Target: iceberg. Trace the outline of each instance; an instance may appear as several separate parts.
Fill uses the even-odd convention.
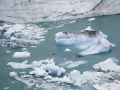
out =
[[[15,62],[8,62],[7,65],[9,65],[14,68],[17,69],[21,69],[32,68],[34,66],[27,64],[28,61],[27,60],[21,63]]]
[[[15,58],[28,57],[30,56],[30,53],[28,51],[25,51],[21,52],[15,52],[13,56]]]
[[[83,51],[76,56],[83,56],[87,55],[100,53],[102,52],[106,52],[112,49],[112,47],[116,46],[115,45],[111,43],[107,40],[107,35],[104,34],[100,31],[98,31],[91,29],[90,25],[89,28],[88,26],[85,30],[75,31],[71,31],[59,32],[55,34],[55,36],[56,44],[63,45],[71,45],[76,47],[82,50],[85,50]]]

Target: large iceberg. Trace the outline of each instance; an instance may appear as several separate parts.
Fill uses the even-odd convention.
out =
[[[100,31],[98,31],[91,29],[90,25],[89,27],[84,30],[78,31],[69,31],[69,32],[67,31],[63,32],[59,32],[55,34],[55,39],[57,44],[64,45],[72,45],[80,49],[85,50],[77,55],[79,56],[83,56],[86,55],[95,54],[103,52],[106,52],[113,48],[115,45],[111,43],[107,40],[107,35],[104,34]]]

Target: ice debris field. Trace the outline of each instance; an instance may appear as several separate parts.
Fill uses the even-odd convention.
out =
[[[109,42],[107,39],[108,36],[104,34],[100,31],[97,31],[93,29],[92,30],[90,26],[84,30],[78,31],[73,31],[69,32],[71,31],[66,32],[68,31],[63,32],[59,32],[55,34],[55,39],[57,44],[62,45],[71,45],[76,47],[82,50],[84,50],[77,55],[79,58],[79,56],[83,56],[87,55],[100,53],[102,52],[106,52],[112,49],[112,47],[116,46],[115,45]]]
[[[34,61],[29,64],[27,63],[29,62],[25,61],[21,63],[14,62],[10,62],[6,65],[9,65],[15,69],[22,69],[31,68],[29,72],[16,72],[14,71],[9,73],[10,77],[22,82],[29,86],[34,86],[38,88],[44,88],[51,89],[54,87],[55,87],[56,83],[59,84],[64,85],[68,85],[72,84],[76,86],[81,87],[81,85],[89,84],[93,86],[96,90],[119,90],[120,86],[120,82],[118,78],[120,78],[120,66],[118,65],[117,64],[118,60],[114,58],[108,58],[108,59],[104,61],[97,64],[93,65],[93,68],[96,70],[88,71],[84,71],[83,73],[79,73],[81,72],[77,70],[72,70],[69,74],[67,73],[66,72],[65,68],[64,68],[60,65],[61,66],[55,65],[54,59],[49,59],[37,61]],[[72,69],[72,66],[77,66],[76,63],[71,63],[73,64],[75,64],[71,66]],[[83,64],[84,63],[86,63],[82,61],[78,61],[77,63],[79,62]],[[46,85],[50,85],[51,83],[53,86],[46,87]],[[67,65],[66,62],[62,62],[65,64]],[[70,65],[68,65],[69,69],[70,67]],[[111,68],[111,67],[115,67],[116,68]]]
[[[0,26],[1,28],[1,33],[0,31],[1,35],[2,38],[0,40],[0,45],[4,47],[8,47],[8,46],[12,48],[17,48],[21,47],[32,46],[40,43],[40,42],[45,40],[44,38],[46,37],[43,35],[47,33],[47,30],[43,28],[36,26],[38,25],[32,24],[5,24],[2,26]]]
[[[20,63],[18,62],[8,62],[7,65],[15,69],[19,69],[24,70],[20,72],[16,71],[9,72],[9,76],[14,79],[24,83],[29,86],[33,86],[37,88],[50,89],[52,89],[59,85],[68,87],[71,85],[77,86],[81,88],[84,85],[92,86],[94,89],[99,90],[119,90],[120,86],[120,66],[116,64],[118,63],[116,62],[120,61],[114,58],[108,58],[108,59],[104,61],[97,64],[93,65],[94,70],[81,72],[77,70],[71,70],[70,73],[66,73],[66,69],[76,67],[81,65],[87,63],[87,62],[83,60],[75,61],[69,60],[62,62],[57,65],[55,64],[54,59],[49,59],[37,61],[35,60],[28,64],[28,60],[24,60],[26,61]],[[20,24],[6,24],[1,27],[0,26],[1,32],[0,46],[6,47],[17,48],[22,47],[24,51],[20,52],[16,52],[13,54],[13,58],[29,57],[30,56],[30,52],[26,51],[27,50],[26,46],[30,46],[32,47],[35,45],[40,43],[40,42],[45,40],[43,35],[46,34],[47,30],[36,25],[30,24],[24,24],[26,25]],[[97,31],[93,29],[92,30],[90,26],[89,27],[83,30],[78,31],[66,32],[59,32],[55,34],[55,36],[56,44],[65,45],[67,46],[70,45],[80,49],[83,50],[83,51],[76,55],[78,56],[82,56],[104,52],[106,52],[112,49],[115,45],[109,42],[107,39],[108,36],[101,32],[102,31]],[[67,48],[63,51],[68,52],[72,52],[72,50],[68,48]],[[92,18],[87,21],[90,21],[95,20],[95,18]],[[5,52],[10,53],[10,50]],[[4,88],[9,90],[9,87]]]

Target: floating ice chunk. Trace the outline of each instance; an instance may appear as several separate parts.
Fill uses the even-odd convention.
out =
[[[32,68],[33,66],[29,64],[27,64],[27,61],[25,61],[21,63],[13,62],[8,62],[7,65],[9,65],[14,68],[17,69],[21,69]]]
[[[10,88],[8,87],[3,88],[6,90]]]
[[[27,50],[27,48],[22,48],[22,50]]]
[[[59,65],[65,68],[69,68],[76,67],[82,64],[85,64],[87,62],[85,61],[75,61],[77,62],[69,61],[65,61],[59,64]]]
[[[13,71],[14,72],[10,72],[9,75],[11,77],[16,77],[17,76],[17,72]]]
[[[32,66],[37,67],[38,67],[42,65],[42,61],[35,61],[35,59],[32,63]]]
[[[68,77],[72,82],[74,85],[81,86],[81,84],[83,84],[87,83],[87,80],[81,75],[79,71],[75,70],[74,70],[72,71],[71,71]]]
[[[70,49],[66,48],[65,51],[67,52],[72,51]]]
[[[113,72],[120,73],[120,66],[115,63],[119,61],[114,58],[108,58],[108,59],[104,61],[94,65],[93,68],[99,70],[105,71],[105,72],[109,71]]]
[[[40,68],[38,68],[36,67],[34,71],[29,72],[29,74],[35,74],[37,77],[46,76],[49,74],[44,70]]]
[[[13,56],[15,58],[28,57],[30,56],[30,53],[28,51],[25,51],[21,52],[15,52]]]
[[[119,90],[120,88],[120,83],[105,83],[100,85],[98,84],[93,85],[93,87],[97,90]]]
[[[6,51],[6,53],[10,53],[12,51]]]
[[[53,82],[66,83],[72,84],[72,81],[66,76],[62,77],[64,78],[59,78],[57,77],[53,78],[50,80],[47,81]]]
[[[92,21],[96,19],[95,18],[92,18],[88,19],[88,21]]]
[[[65,31],[67,32],[60,32],[55,34],[55,39],[57,44],[64,45],[72,45],[80,49],[84,50],[86,50],[78,54],[78,56],[82,56],[86,55],[95,54],[103,52],[107,52],[108,51],[113,47],[115,46],[115,45],[111,43],[106,39],[107,37],[108,36],[104,34],[100,31],[93,30],[90,26],[85,29],[85,30],[69,32]]]
[[[54,62],[50,63],[49,63],[45,65],[46,64],[42,64],[42,66],[40,68],[46,71],[51,74],[62,75],[60,74],[65,73],[66,70],[62,67],[60,67],[56,66]]]

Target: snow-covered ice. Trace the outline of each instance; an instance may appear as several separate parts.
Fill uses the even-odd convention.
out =
[[[88,26],[85,30],[75,31],[70,32],[72,31],[66,32],[68,31],[63,32],[59,32],[55,34],[55,36],[56,44],[65,45],[72,45],[82,50],[85,50],[83,51],[82,52],[78,54],[78,56],[82,56],[86,55],[95,54],[103,52],[106,52],[112,49],[112,47],[116,46],[115,45],[111,43],[107,40],[107,35],[104,34],[100,31],[98,31],[91,29],[90,25],[89,28]]]
[[[28,57],[30,56],[30,52],[26,51],[22,51],[24,52],[15,52],[13,56],[15,58]]]

